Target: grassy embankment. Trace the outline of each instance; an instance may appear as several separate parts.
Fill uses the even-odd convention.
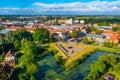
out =
[[[96,51],[96,48],[92,46],[89,46],[88,44],[87,49],[84,50],[80,52],[75,55],[73,55],[73,56],[69,58],[57,47],[55,43],[51,43],[50,46],[54,49],[58,50],[58,51],[57,55],[58,53],[61,57],[62,56],[63,59],[66,59],[64,65],[65,68],[69,69],[74,67],[85,61],[88,57]],[[76,46],[77,46],[77,45],[76,44]],[[79,46],[80,46],[80,45],[79,44]]]
[[[100,46],[97,44],[87,44],[94,47],[96,47],[96,50],[101,51],[107,52],[120,54],[120,47],[116,47],[112,48]]]
[[[115,48],[101,47],[97,45],[87,45],[87,49],[84,50],[80,52],[75,55],[73,55],[73,56],[69,58],[57,47],[55,43],[51,43],[50,46],[54,49],[58,51],[57,54],[61,56],[62,56],[63,61],[65,59],[64,67],[68,69],[75,67],[86,60],[87,58],[97,50],[106,52],[115,53],[119,54],[120,52],[119,48]],[[79,46],[75,45],[78,47],[80,47],[80,44]]]
[[[54,49],[58,50],[57,54],[61,56],[62,56],[63,59],[67,59],[67,56],[57,47],[55,43],[50,43],[50,46]]]
[[[66,61],[64,66],[68,69],[75,67],[86,60],[88,57],[96,51],[96,48],[92,46],[87,46],[87,50],[86,48],[85,50],[78,53],[70,58],[69,57],[67,61]]]

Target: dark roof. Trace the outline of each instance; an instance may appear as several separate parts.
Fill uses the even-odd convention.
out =
[[[7,64],[4,65],[4,70],[6,73],[10,75],[12,71],[11,69],[13,68],[9,65]]]

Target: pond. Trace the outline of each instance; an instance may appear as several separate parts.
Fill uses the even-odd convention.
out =
[[[36,75],[36,80],[83,80],[83,78],[87,76],[90,71],[90,65],[94,63],[98,58],[99,57],[102,55],[107,55],[112,53],[103,52],[99,51],[96,51],[94,54],[89,57],[86,61],[81,64],[76,68],[72,69],[71,70],[66,72],[60,65],[56,63],[56,61],[52,55],[50,54],[37,62],[38,64],[39,69]]]

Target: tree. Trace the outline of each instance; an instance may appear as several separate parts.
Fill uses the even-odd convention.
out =
[[[12,36],[16,39],[14,40],[20,40],[24,38],[28,40],[32,40],[32,34],[24,29],[19,29],[17,30],[12,32]]]
[[[14,41],[15,40],[13,34],[12,36],[12,32],[8,32],[6,35],[6,38],[5,38],[8,43],[13,43]]]
[[[89,41],[86,35],[85,38],[84,36],[82,42],[86,44],[88,44]]]
[[[0,25],[0,30],[2,30],[6,28],[2,26],[1,27]]]
[[[120,30],[117,31],[117,32],[120,37]]]
[[[54,39],[52,34],[49,34],[49,37],[51,43],[52,41],[53,43]]]
[[[0,45],[3,45],[5,42],[1,36],[0,37]]]
[[[49,34],[50,34],[48,30],[42,28],[38,28],[34,30],[33,35],[34,41],[35,41],[42,44],[49,42]]]
[[[77,38],[78,36],[78,32],[76,30],[72,30],[71,34],[70,34],[72,38]]]
[[[58,37],[58,41],[62,41],[62,39],[59,35]]]
[[[107,56],[105,55],[100,56],[96,62],[90,66],[90,70],[91,69],[89,74],[88,75],[84,80],[99,80],[100,79],[101,80],[102,76],[110,70],[113,70],[110,72],[114,71],[118,74],[120,74],[120,68],[119,57],[114,56],[110,54],[110,55]]]
[[[35,63],[35,56],[37,52],[38,54],[38,51],[36,50],[38,50],[34,42],[30,41],[26,40],[28,39],[24,39],[22,40],[21,41],[21,45],[22,43],[21,47],[23,48],[21,48],[24,53],[19,59],[18,62],[23,69],[23,70],[17,73],[19,74],[18,77],[19,79],[26,80],[32,80],[30,79],[35,80],[35,74],[37,71],[37,65]]]
[[[61,56],[57,54],[55,54],[55,58],[58,63],[61,63],[62,59],[62,56]]]

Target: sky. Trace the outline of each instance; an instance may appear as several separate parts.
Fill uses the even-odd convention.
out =
[[[0,14],[4,15],[5,14],[19,14],[17,15],[24,14],[40,14],[47,15],[45,14],[52,15],[120,15],[120,0],[0,0]]]

